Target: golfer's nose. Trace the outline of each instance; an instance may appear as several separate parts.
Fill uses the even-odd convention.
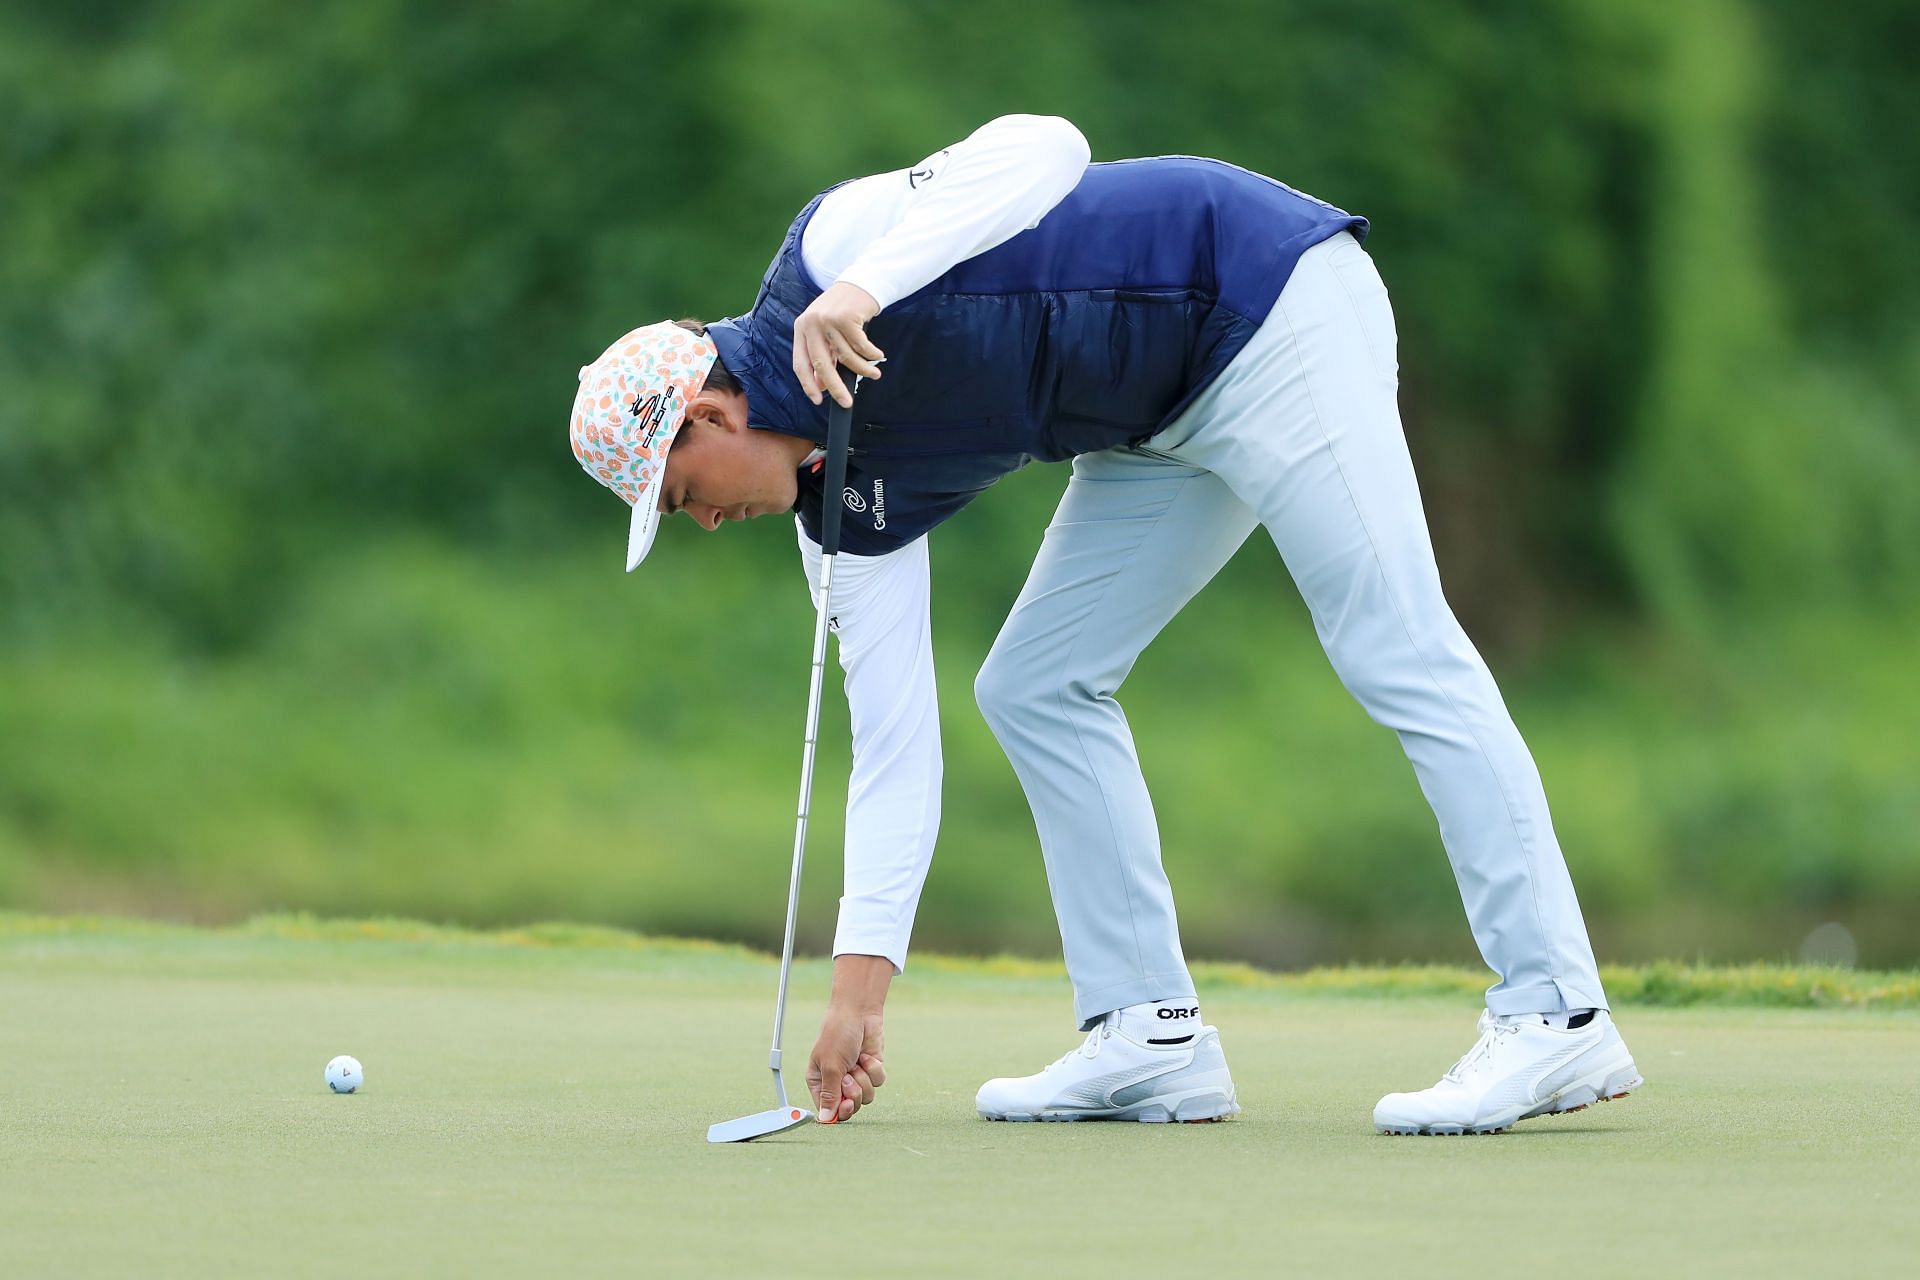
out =
[[[720,507],[706,504],[688,504],[685,509],[705,530],[714,531],[725,518],[725,513]]]

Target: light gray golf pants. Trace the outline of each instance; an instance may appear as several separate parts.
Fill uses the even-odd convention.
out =
[[[1126,721],[1114,695],[1142,650],[1262,523],[1278,547],[1339,678],[1373,719],[1395,731],[1436,816],[1480,953],[1500,978],[1486,997],[1496,1015],[1607,1005],[1537,770],[1487,668],[1445,601],[1396,405],[1396,334],[1386,291],[1368,254],[1345,232],[1305,253],[1266,321],[1223,373],[1182,415],[1139,449],[1118,448],[1080,457],[1031,572],[975,683],[978,703],[1018,774],[1034,813],[1082,1029],[1122,1005],[1193,995],[1151,802]]]

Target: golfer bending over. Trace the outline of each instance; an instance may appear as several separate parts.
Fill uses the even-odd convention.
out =
[[[850,1118],[882,1082],[882,1010],[890,979],[900,971],[939,824],[941,764],[929,622],[928,532],[1027,461],[1072,461],[1072,477],[1023,589],[976,680],[977,701],[1020,778],[1034,815],[1085,1042],[1035,1075],[987,1081],[976,1107],[988,1119],[1214,1120],[1239,1111],[1217,1030],[1203,1023],[1182,948],[1149,795],[1116,693],[1140,652],[1260,524],[1278,546],[1338,676],[1372,718],[1396,731],[1436,816],[1478,947],[1494,972],[1476,1043],[1433,1088],[1383,1097],[1373,1123],[1397,1134],[1485,1131],[1623,1093],[1640,1079],[1614,1024],[1536,769],[1487,668],[1445,602],[1397,412],[1396,334],[1386,292],[1363,245],[1366,221],[1227,162],[1175,156],[1090,164],[1087,141],[1060,118],[1009,115],[912,167],[837,184],[811,201],[790,226],[749,313],[709,325],[662,322],[631,331],[582,371],[570,431],[581,465],[633,506],[627,568],[646,556],[662,513],[685,512],[703,526],[795,510],[801,557],[817,592],[823,503],[845,504],[833,605],[854,738],[833,993],[807,1076],[823,1122]],[[826,400],[854,402],[835,365],[859,374],[846,488],[822,493]]]

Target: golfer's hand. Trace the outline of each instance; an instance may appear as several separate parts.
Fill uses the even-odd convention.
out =
[[[839,373],[842,364],[862,377],[878,379],[881,375],[877,362],[885,357],[864,332],[864,326],[880,309],[876,300],[864,290],[849,283],[836,283],[818,296],[794,322],[793,372],[812,403],[820,405],[824,392],[845,408],[852,405],[852,395]]]
[[[836,1123],[850,1119],[862,1106],[874,1102],[876,1089],[884,1083],[882,1017],[878,1012],[864,1013],[830,1006],[808,1064],[807,1080],[820,1123]]]

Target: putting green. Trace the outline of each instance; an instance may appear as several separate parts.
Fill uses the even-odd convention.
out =
[[[897,984],[888,1026],[890,1082],[876,1107],[843,1128],[804,1128],[750,1146],[708,1147],[707,1123],[772,1105],[764,1058],[775,969],[767,959],[724,948],[638,945],[539,946],[386,928],[203,932],[0,917],[0,1275],[425,1274],[951,1276],[1118,1273],[1487,1275],[1526,1266],[1573,1274],[1875,1274],[1907,1269],[1918,1255],[1920,1015],[1909,1009],[1620,1008],[1620,1023],[1649,1082],[1629,1100],[1479,1138],[1384,1138],[1367,1123],[1378,1093],[1426,1084],[1473,1039],[1471,997],[1364,997],[1249,984],[1207,983],[1202,999],[1228,1050],[1245,1113],[1229,1124],[1195,1126],[986,1124],[972,1116],[972,1091],[985,1076],[1036,1069],[1074,1041],[1060,979],[926,965]],[[803,1063],[826,987],[824,963],[799,967],[789,1053]],[[321,1068],[338,1052],[363,1059],[368,1087],[351,1098],[326,1093]]]

